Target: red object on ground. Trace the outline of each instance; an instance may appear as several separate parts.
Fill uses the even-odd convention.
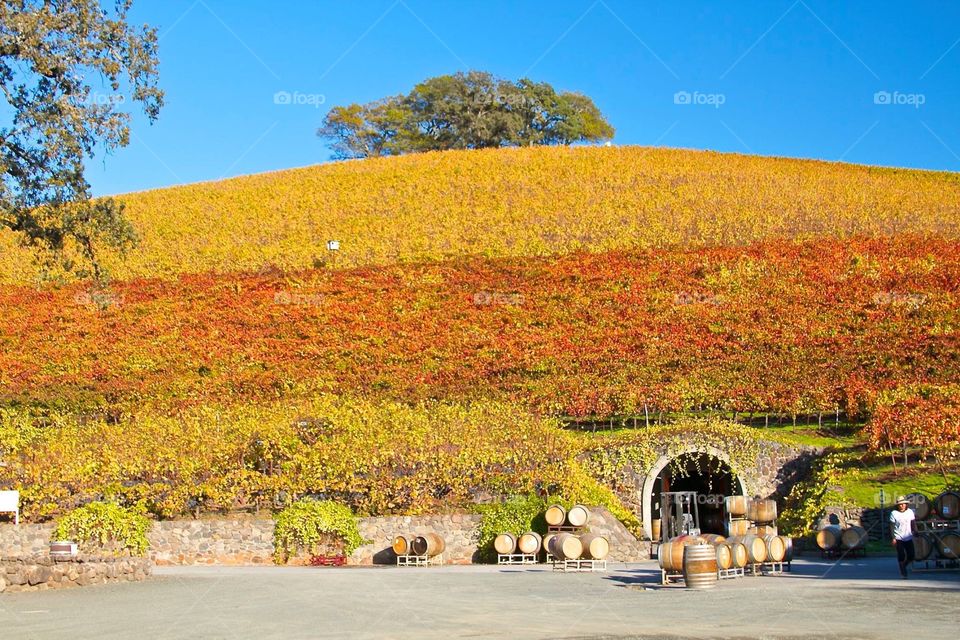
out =
[[[345,555],[313,555],[310,559],[310,566],[341,566],[345,565],[346,559]]]

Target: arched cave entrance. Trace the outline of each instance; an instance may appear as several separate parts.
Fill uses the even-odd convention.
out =
[[[652,520],[660,518],[662,505],[661,494],[666,491],[695,491],[698,496],[698,506],[701,533],[716,533],[725,535],[725,513],[723,507],[723,498],[729,495],[748,495],[746,486],[741,476],[733,474],[728,458],[722,451],[712,448],[705,450],[691,450],[671,456],[664,456],[653,466],[644,483],[642,496],[643,524],[648,537],[652,537]]]

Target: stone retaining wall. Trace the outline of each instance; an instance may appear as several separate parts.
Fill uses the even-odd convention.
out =
[[[273,562],[273,519],[242,519],[161,521],[154,523],[148,534],[150,559],[158,565],[205,565],[209,564],[248,565],[269,564]],[[393,564],[397,560],[390,547],[396,535],[419,535],[434,531],[445,539],[444,561],[449,564],[468,564],[479,560],[475,535],[481,516],[474,514],[449,514],[424,516],[395,516],[359,519],[360,536],[371,541],[353,552],[348,559],[349,565]],[[614,517],[605,509],[596,508],[592,510],[590,530],[610,539],[612,561],[629,562],[650,558],[649,543],[640,542]],[[46,555],[53,526],[49,524],[37,525],[0,525],[0,554],[6,557]],[[290,563],[305,563],[309,557],[302,555],[292,559]]]
[[[249,519],[245,520],[183,520],[163,521],[155,522],[147,535],[149,543],[149,556],[158,565],[197,565],[210,564],[243,565],[269,564],[273,562],[273,538],[274,522],[270,519]]]
[[[152,572],[152,564],[147,558],[81,556],[71,560],[53,560],[47,554],[14,558],[0,558],[0,592],[28,591],[65,588],[111,582],[136,581],[144,580]]]

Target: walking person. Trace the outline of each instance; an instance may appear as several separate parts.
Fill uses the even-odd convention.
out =
[[[895,509],[891,511],[889,521],[891,526],[892,544],[896,548],[900,573],[902,578],[907,579],[907,566],[915,560],[915,552],[912,527],[915,516],[913,509],[909,508],[909,501],[904,495],[897,498]]]

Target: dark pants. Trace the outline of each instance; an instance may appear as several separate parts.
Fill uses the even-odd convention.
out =
[[[902,576],[907,576],[907,565],[914,562],[915,558],[915,551],[914,542],[912,539],[908,541],[896,541],[896,548],[900,572]]]

